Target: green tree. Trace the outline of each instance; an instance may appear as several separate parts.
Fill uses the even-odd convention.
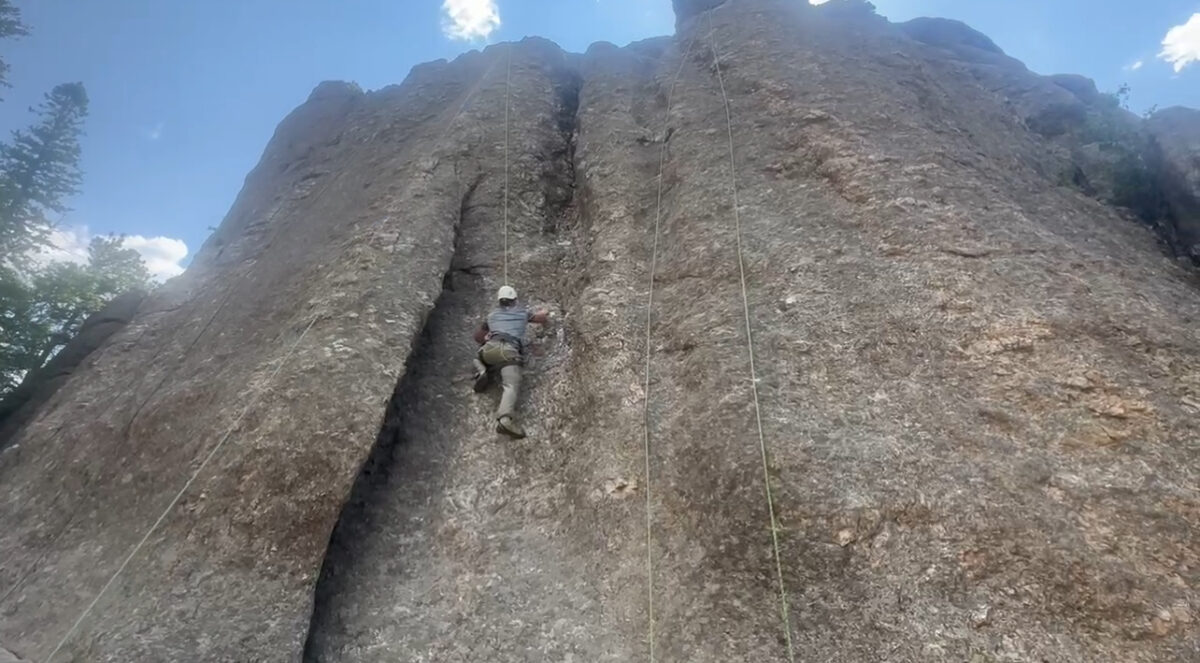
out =
[[[0,39],[24,36],[28,34],[28,28],[21,22],[20,11],[8,0],[0,0]],[[0,86],[10,87],[7,78],[10,67],[4,60],[0,59]]]
[[[112,298],[126,291],[150,286],[150,275],[139,254],[134,250],[122,247],[122,236],[94,237],[89,246],[89,262],[85,265],[57,261],[25,278],[11,268],[0,268],[0,396],[16,387],[27,373],[41,367],[77,333],[87,317],[101,309]]]
[[[144,288],[150,283],[151,277],[145,262],[137,251],[123,246],[124,236],[109,235],[104,237],[94,237],[89,244],[89,269],[96,279],[98,291],[103,294],[114,296],[136,288]]]
[[[35,323],[33,314],[34,300],[32,285],[21,278],[11,267],[0,265],[0,395],[4,395],[17,386],[24,375],[33,368],[36,352],[31,349],[46,346],[48,338],[42,325]]]
[[[80,82],[57,85],[34,111],[39,115],[39,122],[29,129],[14,131],[11,142],[0,146],[0,258],[6,258],[11,262],[20,262],[30,249],[45,244],[51,224],[48,218],[51,212],[63,212],[68,209],[64,200],[78,191],[83,176],[79,168],[80,150],[79,140],[87,112],[88,98],[84,87]]]

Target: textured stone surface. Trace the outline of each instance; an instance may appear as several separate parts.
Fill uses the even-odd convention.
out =
[[[375,436],[381,414],[414,340],[439,293],[453,252],[454,228],[471,184],[455,170],[477,132],[458,113],[495,59],[471,53],[455,63],[419,66],[404,85],[365,95],[349,86],[324,85],[281,126],[220,230],[204,247],[191,270],[148,298],[132,323],[109,340],[90,367],[68,382],[0,459],[0,502],[5,526],[0,534],[0,641],[19,655],[42,661],[119,567],[210,451],[224,440],[226,444],[119,577],[54,660],[285,660],[298,657],[307,629],[312,591],[329,535],[349,488]]]
[[[146,293],[136,290],[118,296],[102,309],[85,320],[79,331],[43,368],[28,375],[17,388],[0,402],[0,449],[4,448],[16,433],[79,367],[90,354],[101,346],[110,336],[123,327],[133,318]]]
[[[1173,215],[1174,227],[1180,252],[1200,265],[1200,110],[1178,107],[1173,107],[1155,113],[1147,122],[1147,126],[1159,151],[1164,193]]]
[[[914,39],[944,52],[942,57],[965,67],[980,84],[1008,101],[1034,132],[1050,137],[1061,135],[1082,123],[1086,115],[1087,103],[1076,92],[1071,84],[1063,85],[1060,78],[1040,76],[1029,71],[1022,62],[1007,55],[989,38],[958,21],[938,18],[919,18],[900,24],[899,28]]]
[[[672,0],[672,4],[676,19],[677,27],[682,25],[691,19],[705,12],[713,9],[725,3],[728,0]]]
[[[974,70],[848,2],[735,1],[694,7],[675,37],[569,55],[538,39],[416,69],[403,86],[369,93],[327,83],[283,123],[227,219],[187,275],[147,300],[137,318],[57,394],[0,459],[0,583],[16,589],[0,600],[0,642],[25,658],[42,661],[225,432],[229,440],[54,660],[377,661],[648,661],[647,632],[655,633],[655,661],[786,661],[786,632],[800,661],[1195,661],[1197,652],[1200,413],[1200,295],[1193,275],[1165,257],[1148,231],[1053,178],[1046,140]],[[554,318],[535,332],[526,396],[528,440],[502,441],[490,429],[494,395],[470,393],[471,332],[504,276],[504,143],[509,143],[509,279]],[[749,314],[789,622],[783,623],[750,372],[745,314]],[[650,337],[645,321],[656,218],[660,224]],[[738,267],[738,221],[746,287]]]
[[[1105,203],[1122,204],[1154,230],[1168,251],[1200,265],[1200,254],[1195,246],[1200,237],[1196,219],[1200,217],[1195,155],[1200,153],[1196,115],[1199,111],[1183,108],[1165,109],[1147,121],[1120,106],[1121,98],[1114,93],[1100,94],[1091,78],[1070,74],[1041,76],[1028,70],[1022,62],[1008,56],[990,39],[957,20],[920,18],[896,25],[903,33],[935,50],[920,53],[933,67],[967,70],[975,81],[993,93],[1020,118],[1032,132],[1046,139],[1035,168],[1046,177],[1075,187]]]

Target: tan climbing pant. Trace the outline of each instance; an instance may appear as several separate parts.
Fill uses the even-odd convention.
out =
[[[494,368],[503,367],[512,364],[519,364],[521,360],[521,354],[519,349],[510,343],[497,339],[487,341],[479,350],[478,356],[486,366]]]
[[[503,341],[494,339],[488,341],[480,350],[476,362],[477,370],[481,363],[486,367],[499,368],[502,386],[502,395],[496,414],[497,419],[506,416],[513,416],[518,398],[522,375],[521,366],[521,355],[519,349],[510,344]]]
[[[522,375],[520,365],[512,364],[501,368],[502,394],[496,414],[497,419],[514,415],[516,403],[518,398]]]

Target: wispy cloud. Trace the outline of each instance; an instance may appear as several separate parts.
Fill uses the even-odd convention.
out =
[[[1144,60],[1139,59],[1128,65],[1122,67],[1123,70],[1130,71],[1136,71],[1140,69],[1144,66]]]
[[[185,269],[180,263],[189,253],[186,243],[179,239],[161,236],[147,237],[140,235],[129,235],[124,237],[122,246],[139,252],[153,278],[160,282],[182,273]],[[88,247],[93,235],[86,226],[60,227],[51,231],[48,245],[30,255],[34,263],[43,266],[53,262],[62,261],[83,264],[88,263]]]
[[[143,138],[152,141],[156,141],[160,139],[162,135],[164,127],[164,122],[160,121],[150,127],[142,128],[140,132]]]
[[[1180,72],[1187,66],[1196,62],[1200,62],[1200,11],[1193,14],[1186,23],[1172,27],[1166,34],[1162,42],[1163,49],[1158,57],[1172,64],[1176,73]]]
[[[75,227],[57,228],[50,231],[47,245],[31,253],[30,258],[36,265],[43,266],[53,262],[68,262],[85,265],[88,261],[88,244],[92,235],[84,225]]]
[[[499,10],[495,0],[443,0],[442,7],[443,16],[442,25],[443,34],[450,39],[465,40],[485,39],[501,25]]]

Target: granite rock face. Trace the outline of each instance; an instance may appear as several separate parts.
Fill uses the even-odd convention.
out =
[[[1200,650],[1200,498],[1195,489],[1200,462],[1200,295],[1195,276],[1166,256],[1149,230],[1055,178],[1052,138],[1031,129],[1026,114],[954,57],[848,1],[815,7],[781,0],[677,1],[678,34],[621,48],[601,43],[576,56],[535,38],[416,68],[402,85],[372,92],[329,82],[283,122],[225,221],[186,274],[148,297],[135,317],[48,401],[0,457],[0,646],[35,661],[83,661],[787,661],[913,661],[1194,661]],[[495,395],[470,392],[471,333],[505,279],[553,318],[532,330],[523,410],[530,438],[511,442],[493,433]]]
[[[1126,209],[1153,229],[1169,252],[1200,266],[1196,218],[1200,218],[1196,161],[1200,148],[1197,138],[1200,111],[1184,108],[1165,109],[1144,120],[1122,107],[1119,94],[1098,92],[1093,80],[1075,74],[1038,75],[1007,54],[988,38],[959,21],[935,18],[919,18],[897,25],[907,36],[935,50],[924,52],[925,58],[969,72],[976,82],[994,94],[1019,117],[1031,131],[1045,139],[1037,168],[1046,176],[1071,185],[1100,200]]]
[[[1004,99],[1035,133],[1048,137],[1060,136],[1084,123],[1090,103],[1082,93],[1087,87],[1075,78],[1040,76],[1028,70],[1022,62],[1009,56],[989,38],[959,21],[936,18],[919,18],[898,25],[900,29],[914,39],[940,51],[940,58],[957,64],[967,70],[979,84]]]
[[[1200,111],[1182,107],[1174,107],[1159,111],[1150,117],[1147,124],[1155,145],[1164,196],[1173,216],[1175,233],[1180,252],[1200,265]]]
[[[146,293],[137,289],[116,297],[103,308],[84,321],[79,331],[43,368],[28,375],[17,388],[0,402],[0,450],[4,447],[36,412],[80,366],[92,352],[100,348],[109,337],[127,324],[134,316]]]

